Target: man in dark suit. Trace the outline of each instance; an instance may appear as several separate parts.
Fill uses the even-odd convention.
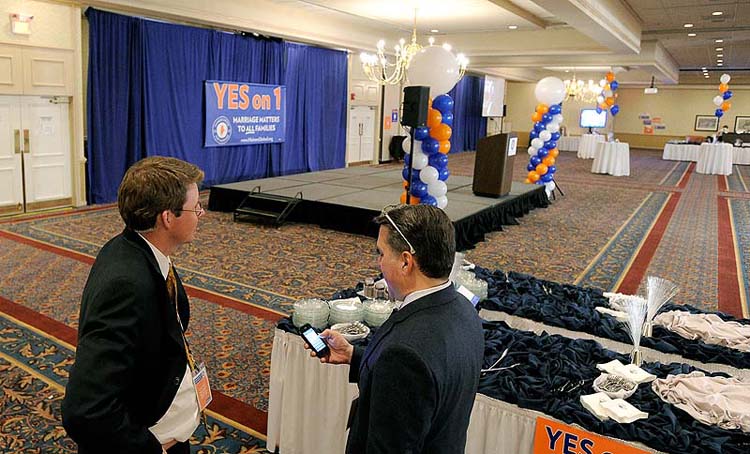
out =
[[[428,205],[400,206],[382,213],[375,221],[380,225],[378,238],[379,264],[392,296],[400,302],[397,311],[378,329],[366,349],[353,347],[337,332],[326,330],[321,334],[329,342],[330,354],[320,361],[333,364],[350,364],[350,381],[358,383],[360,395],[350,417],[351,427],[347,443],[347,454],[399,453],[464,454],[467,427],[478,384],[484,349],[484,338],[480,319],[469,301],[458,293],[448,279],[453,264],[455,249],[454,228],[448,216],[440,209]]]
[[[152,157],[138,162],[128,169],[118,190],[118,208],[126,226],[123,232],[104,245],[96,259],[83,292],[79,321],[77,350],[62,406],[63,424],[68,434],[78,445],[80,454],[123,453],[189,453],[187,441],[199,424],[200,410],[193,380],[194,363],[184,336],[189,321],[189,309],[187,296],[169,258],[180,246],[193,240],[199,217],[204,213],[199,200],[198,186],[203,178],[203,172],[194,165],[174,158]]]

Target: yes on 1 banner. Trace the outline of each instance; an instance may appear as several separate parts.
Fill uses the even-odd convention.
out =
[[[285,107],[286,95],[286,86],[258,84],[239,82],[210,80],[205,82],[204,86],[206,110],[204,146],[215,147],[285,142],[286,111]]]
[[[534,447],[533,454],[649,454],[648,452],[634,447],[623,442],[589,432],[585,430],[568,425],[542,417],[537,417],[535,430]]]

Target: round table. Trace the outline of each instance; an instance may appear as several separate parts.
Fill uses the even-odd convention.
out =
[[[616,176],[629,176],[630,172],[630,165],[629,144],[621,142],[606,142],[602,143],[598,143],[596,149],[591,171],[593,173],[604,173]]]
[[[726,143],[705,143],[701,144],[696,166],[696,173],[707,174],[732,175],[732,170],[734,148],[732,144]]]
[[[579,146],[580,137],[576,136],[563,136],[557,141],[558,147],[557,147],[559,151],[577,151]]]
[[[578,158],[586,159],[590,159],[594,158],[597,144],[605,141],[605,136],[598,134],[583,134],[580,139],[577,155]]]
[[[700,150],[700,145],[690,144],[681,144],[667,143],[664,147],[662,159],[666,160],[689,161],[697,161]]]

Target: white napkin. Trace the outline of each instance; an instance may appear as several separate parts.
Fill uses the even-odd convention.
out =
[[[580,401],[583,407],[590,412],[600,420],[603,421],[609,419],[606,409],[602,405],[602,403],[611,401],[612,399],[602,392],[588,395],[583,395],[580,397]]]
[[[618,375],[635,382],[639,384],[643,383],[650,382],[656,379],[656,376],[647,372],[639,367],[632,364],[624,365],[617,360],[614,360],[607,363],[597,365],[598,370],[608,373]]]
[[[618,321],[623,322],[627,320],[628,316],[626,312],[615,310],[610,309],[602,307],[597,307],[594,309],[603,314],[609,315],[613,317]]]
[[[609,417],[620,423],[631,423],[639,419],[648,418],[648,414],[639,410],[635,407],[622,399],[616,399],[600,403],[601,406]]]

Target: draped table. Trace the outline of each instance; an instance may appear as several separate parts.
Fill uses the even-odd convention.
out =
[[[593,173],[604,173],[616,176],[629,176],[630,172],[630,163],[629,144],[621,142],[599,142],[597,145],[591,171]]]
[[[743,147],[737,147],[735,146],[733,150],[733,164],[738,165],[750,165],[750,147],[745,146]]]
[[[701,143],[696,166],[696,173],[707,174],[732,175],[732,170],[734,148],[732,144],[726,143]]]
[[[578,151],[579,145],[580,137],[576,136],[562,136],[557,142],[558,146],[558,150],[563,151]]]
[[[697,161],[700,149],[700,145],[688,144],[681,144],[667,143],[664,147],[662,159],[666,160],[689,161]]]
[[[590,159],[594,158],[596,149],[598,143],[604,142],[605,136],[598,134],[583,134],[580,139],[579,144],[577,155],[578,158],[586,159]]]

